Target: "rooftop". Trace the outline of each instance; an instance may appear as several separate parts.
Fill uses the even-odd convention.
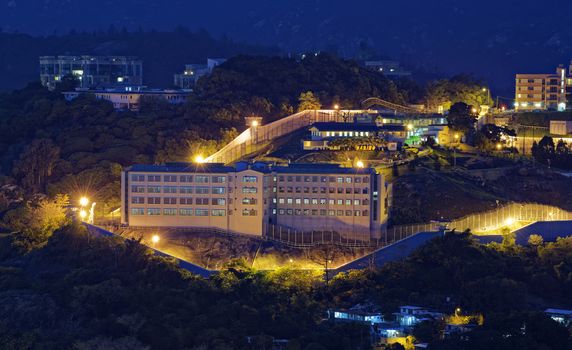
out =
[[[545,313],[555,314],[572,316],[572,310],[560,309],[549,308],[545,310]]]
[[[315,128],[322,131],[405,131],[406,129],[404,125],[394,124],[386,124],[379,126],[375,124],[371,123],[372,124],[366,123],[362,124],[358,123],[348,123],[326,122],[317,122],[312,125],[311,128]]]

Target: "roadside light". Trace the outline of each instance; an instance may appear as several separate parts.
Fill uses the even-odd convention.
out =
[[[461,313],[461,308],[459,307],[458,306],[455,310],[456,317],[457,315],[458,317]]]
[[[454,136],[454,138],[458,140],[460,137],[460,136],[457,132]]]
[[[153,245],[157,244],[160,240],[160,236],[156,234],[152,236],[151,241],[153,244]]]
[[[365,166],[363,161],[359,160],[356,162],[356,166],[359,168],[364,168],[364,166]]]
[[[338,110],[339,109],[339,105],[337,104],[335,104],[334,107],[335,110]]]
[[[496,146],[497,150],[501,150],[502,148],[502,144],[501,143],[497,143]]]
[[[291,257],[289,260],[289,263],[293,263],[293,259]]]
[[[85,210],[81,210],[79,213],[80,218],[83,220],[87,217],[87,212]]]
[[[472,110],[472,113],[477,113],[477,109],[476,108],[472,108],[471,112]]]
[[[252,127],[257,127],[259,124],[257,120],[253,120],[251,124]]]
[[[89,204],[89,200],[88,198],[84,196],[85,197],[81,197],[79,201],[80,206],[84,207],[88,205]]]
[[[205,161],[204,157],[202,155],[198,155],[194,157],[195,164],[196,163],[204,163]]]
[[[514,224],[515,220],[511,217],[510,217],[506,219],[505,222],[506,226],[512,226],[510,225]]]
[[[413,124],[408,124],[407,127],[408,130],[413,130]]]
[[[487,91],[487,88],[482,88],[482,91],[485,92]]]

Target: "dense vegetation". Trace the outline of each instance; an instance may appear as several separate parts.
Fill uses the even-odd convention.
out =
[[[569,349],[572,339],[568,331],[538,311],[550,306],[570,307],[572,288],[572,238],[545,244],[538,238],[522,249],[513,245],[513,240],[487,247],[475,243],[468,234],[448,234],[429,243],[403,262],[391,263],[380,269],[357,271],[337,276],[328,285],[321,282],[314,273],[294,271],[287,268],[271,272],[256,272],[238,261],[229,264],[226,270],[208,280],[188,274],[166,259],[152,256],[138,241],[88,237],[84,228],[65,222],[42,244],[25,254],[11,245],[21,233],[1,236],[0,244],[0,349],[269,349],[272,339],[290,339],[287,349],[366,349],[369,341],[367,329],[356,325],[331,323],[323,320],[328,307],[346,307],[368,302],[379,305],[388,315],[401,304],[416,304],[435,308],[448,313],[460,306],[465,314],[483,314],[484,324],[469,334],[467,341],[459,338],[440,340],[441,323],[415,331],[419,339],[433,342],[446,349]],[[247,343],[247,336],[254,336],[252,345]]]

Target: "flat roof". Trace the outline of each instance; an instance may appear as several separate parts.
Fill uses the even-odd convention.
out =
[[[319,122],[312,124],[311,128],[314,127],[319,130],[328,131],[405,131],[406,129],[404,125],[396,124],[386,124],[379,126],[373,123],[369,124],[363,123],[349,123],[327,122]]]
[[[560,309],[549,308],[545,310],[545,313],[558,314],[572,316],[572,310]]]
[[[227,166],[221,163],[167,163],[163,165],[141,164],[137,164],[127,168],[128,172],[144,172],[179,173],[224,173],[233,172],[237,169],[233,167]]]

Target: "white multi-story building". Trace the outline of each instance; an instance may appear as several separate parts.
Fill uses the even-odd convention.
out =
[[[189,64],[185,65],[185,69],[182,73],[174,74],[174,85],[182,89],[193,89],[197,81],[202,77],[211,73],[214,68],[219,65],[225,62],[227,60],[223,58],[207,58],[207,64]]]
[[[368,168],[343,168],[337,165],[321,164],[293,164],[282,166],[259,162],[252,164],[240,162],[234,167],[213,163],[177,163],[162,165],[135,165],[122,172],[122,224],[137,227],[204,228],[213,228],[232,232],[262,236],[272,230],[280,228],[302,231],[323,230],[354,234],[360,233],[364,239],[379,238],[388,218],[388,191],[383,176]]]

